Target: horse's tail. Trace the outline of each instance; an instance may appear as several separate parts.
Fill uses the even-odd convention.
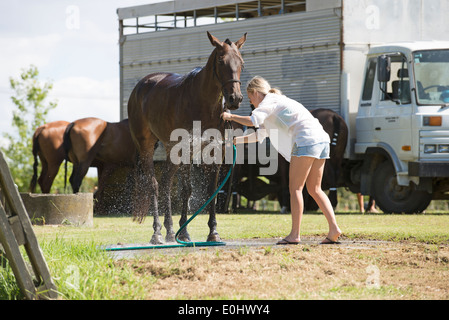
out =
[[[29,192],[34,193],[36,188],[37,182],[37,171],[39,163],[38,162],[38,157],[37,157],[39,150],[39,142],[38,140],[39,136],[44,128],[42,126],[38,128],[37,128],[33,136],[32,145],[32,153],[34,158],[33,171],[33,175],[30,183]]]
[[[344,119],[338,114],[334,114],[333,118],[334,130],[331,143],[331,154],[333,149],[333,153],[337,160],[335,169],[336,171],[336,181],[337,185],[344,184],[343,177],[343,173],[344,171],[342,167],[344,154],[345,150],[347,146],[348,132],[348,128],[346,123]]]
[[[71,130],[75,124],[76,123],[72,122],[66,127],[63,138],[63,146],[65,158],[64,169],[65,169],[64,176],[64,190],[66,190],[67,184],[67,168],[68,156],[69,152],[72,147],[72,145],[70,137],[70,132]]]
[[[343,118],[339,115],[334,113],[333,118],[334,130],[332,138],[331,145],[332,146],[336,147],[337,146],[339,141],[343,141],[340,144],[342,149],[341,152],[344,152],[345,149],[347,144],[348,133],[348,129],[346,123]]]
[[[340,123],[340,119],[338,115],[334,113],[333,118],[333,133],[331,139],[331,147],[336,147],[338,142],[341,129]]]

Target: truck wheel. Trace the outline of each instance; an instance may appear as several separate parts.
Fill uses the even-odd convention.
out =
[[[388,160],[379,165],[375,171],[373,179],[373,189],[376,203],[381,210],[386,213],[419,213],[425,210],[432,199],[432,195],[424,191],[417,190],[413,184],[409,186],[402,186],[398,185],[395,171],[392,165]]]

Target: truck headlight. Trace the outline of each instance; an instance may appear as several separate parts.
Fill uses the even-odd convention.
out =
[[[424,153],[436,153],[436,145],[432,144],[425,144],[424,147]]]
[[[445,144],[447,145],[438,145],[438,152],[441,153],[449,153],[449,145]]]

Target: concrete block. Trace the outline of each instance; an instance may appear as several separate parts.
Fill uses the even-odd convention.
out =
[[[29,216],[33,224],[42,225],[62,225],[60,224],[79,226],[93,227],[93,193],[62,194],[41,194],[21,193],[22,199]]]

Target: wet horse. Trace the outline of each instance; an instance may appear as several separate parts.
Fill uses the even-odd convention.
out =
[[[227,39],[223,43],[207,31],[208,38],[214,48],[204,67],[195,69],[184,76],[172,73],[155,73],[148,75],[138,82],[131,94],[128,103],[128,114],[131,133],[137,149],[138,155],[136,162],[137,168],[135,176],[135,185],[133,217],[140,222],[151,211],[154,217],[152,243],[162,243],[161,226],[158,216],[159,209],[165,214],[164,225],[167,231],[166,241],[174,241],[174,235],[171,212],[171,199],[170,192],[174,174],[180,166],[167,159],[164,176],[159,186],[155,176],[153,161],[154,145],[159,140],[164,144],[167,155],[171,155],[171,150],[177,142],[171,140],[171,133],[176,129],[183,128],[192,134],[194,121],[200,121],[201,127],[201,134],[208,129],[217,129],[224,133],[224,124],[220,116],[223,111],[222,99],[226,109],[234,110],[238,108],[243,98],[240,88],[240,75],[243,68],[243,60],[239,51],[246,40],[246,34],[235,43]],[[201,167],[204,172],[202,180],[209,182],[204,194],[211,195],[216,187],[220,164],[216,163]],[[212,201],[208,208],[210,214],[208,223],[210,231],[207,241],[220,241],[216,228],[215,207]],[[180,224],[184,223],[186,217],[182,215]],[[188,233],[181,235],[188,241]],[[160,200],[158,208],[159,188],[160,192]]]
[[[32,141],[32,152],[34,157],[33,174],[31,181],[29,190],[34,193],[38,182],[42,193],[49,193],[52,185],[61,165],[65,158],[65,154],[63,146],[63,138],[64,132],[69,122],[65,121],[55,121],[43,125],[37,128],[34,133]],[[38,160],[38,155],[41,162],[42,168],[39,178],[37,178]]]
[[[64,135],[64,148],[68,158],[73,164],[73,170],[69,181],[75,194],[79,191],[82,181],[90,167],[97,167],[99,184],[97,193],[100,194],[104,186],[100,183],[118,166],[133,166],[135,157],[135,147],[129,130],[128,119],[115,123],[110,123],[98,118],[89,117],[77,120],[69,124],[66,129]]]

